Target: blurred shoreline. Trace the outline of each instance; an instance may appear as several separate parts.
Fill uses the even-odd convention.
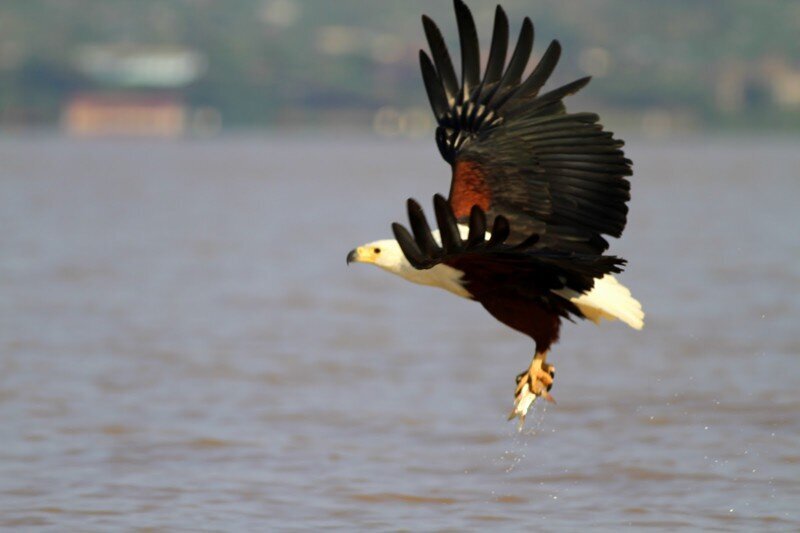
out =
[[[130,0],[110,0],[99,5],[91,0],[50,1],[34,0],[0,4],[0,130],[59,126],[74,135],[137,134],[172,137],[244,127],[372,128],[390,135],[422,135],[433,125],[419,73],[418,51],[427,48],[418,15],[428,13],[440,26],[453,57],[459,49],[451,2],[370,3],[354,0],[251,0],[240,2],[189,0],[141,3]],[[524,15],[530,16],[536,27],[535,62],[551,39],[557,38],[565,51],[545,90],[590,75],[592,84],[566,102],[570,110],[593,110],[618,129],[640,128],[654,135],[692,131],[746,130],[800,132],[800,42],[797,38],[800,5],[795,2],[754,3],[746,0],[707,3],[619,0],[591,3],[550,0],[504,0],[514,37]],[[469,0],[486,56],[496,1]]]
[[[132,142],[176,144],[212,140],[262,139],[266,140],[281,139],[293,140],[304,139],[324,141],[353,140],[364,142],[391,142],[405,144],[429,144],[435,152],[434,128],[420,135],[390,135],[379,133],[368,127],[320,127],[295,125],[286,127],[251,127],[227,128],[212,134],[188,134],[171,138],[132,135],[72,136],[57,127],[0,129],[0,141],[35,140],[45,140],[49,139],[79,143],[86,142]],[[771,143],[796,143],[800,136],[800,131],[788,130],[745,130],[733,129],[654,132],[628,125],[617,127],[601,120],[606,130],[614,132],[615,136],[626,141],[627,145],[643,142],[670,145],[701,143],[719,143],[754,142],[760,145]]]

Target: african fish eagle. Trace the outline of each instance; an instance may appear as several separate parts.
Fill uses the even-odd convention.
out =
[[[440,153],[453,169],[449,198],[434,196],[434,211],[439,230],[432,231],[419,204],[410,198],[407,204],[411,232],[397,222],[392,226],[395,239],[380,240],[357,247],[348,254],[347,262],[370,263],[413,282],[445,289],[459,296],[479,302],[498,321],[534,339],[535,351],[530,367],[516,377],[515,400],[508,420],[518,416],[521,428],[530,405],[540,396],[550,400],[555,368],[545,360],[552,344],[558,340],[561,319],[621,320],[633,328],[643,328],[642,306],[612,274],[621,272],[625,260],[604,253],[610,245],[602,235],[620,237],[626,223],[630,190],[631,161],[622,152],[623,142],[604,130],[595,113],[568,113],[562,100],[587,85],[589,76],[544,93],[539,93],[560,59],[561,45],[554,39],[528,77],[522,78],[532,51],[534,28],[529,18],[524,19],[517,43],[508,63],[509,29],[506,12],[498,5],[486,68],[481,79],[477,31],[471,12],[461,0],[454,0],[461,52],[461,79],[459,83],[441,32],[428,16],[421,17],[431,56],[420,50],[421,74],[437,124],[435,137]]]

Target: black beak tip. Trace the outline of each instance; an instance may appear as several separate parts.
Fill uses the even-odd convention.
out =
[[[348,253],[346,261],[348,265],[356,260],[357,254],[356,249],[352,250]]]

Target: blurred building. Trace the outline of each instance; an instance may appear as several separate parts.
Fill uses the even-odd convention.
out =
[[[800,110],[800,68],[782,57],[768,57],[759,61],[749,62],[729,60],[720,65],[716,78],[716,105],[719,110],[728,113],[736,113],[763,106],[770,105],[784,111]]]
[[[62,124],[67,133],[74,136],[137,136],[160,137],[179,137],[185,132],[187,121],[187,111],[181,98],[173,94],[122,93],[116,92],[103,93],[99,92],[79,93],[72,97],[65,106],[63,112]]]
[[[198,53],[183,48],[119,45],[92,45],[83,47],[76,54],[76,67],[95,83],[96,89],[79,92],[68,99],[62,109],[62,127],[69,135],[84,136],[141,136],[174,137],[183,135],[187,127],[189,114],[180,90],[199,78],[206,68],[205,61]]]
[[[800,109],[800,68],[783,58],[771,58],[762,62],[761,70],[766,78],[770,80],[770,89],[774,100],[781,108],[796,109]]]

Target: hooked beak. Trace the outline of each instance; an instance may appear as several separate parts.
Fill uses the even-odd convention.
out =
[[[347,256],[347,263],[348,265],[353,262],[359,263],[374,264],[376,261],[376,255],[371,247],[360,246],[349,252]]]

